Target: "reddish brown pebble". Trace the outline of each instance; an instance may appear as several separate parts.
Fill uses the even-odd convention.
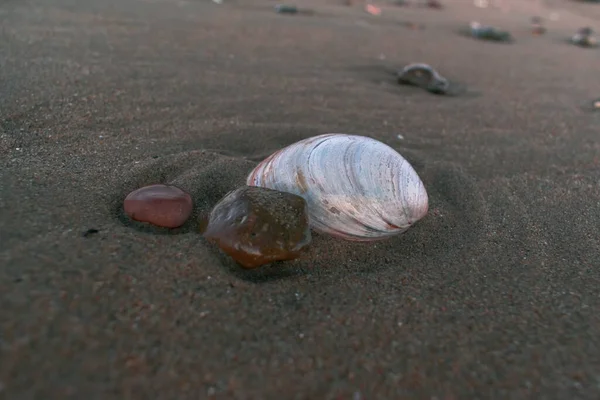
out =
[[[541,26],[534,26],[532,30],[532,34],[536,36],[542,35],[546,33],[546,28]]]
[[[160,184],[156,184],[137,189],[129,194],[124,201],[124,210],[127,215],[134,220],[142,222],[146,222],[160,227],[175,228],[182,226],[192,213],[193,203],[191,196],[186,192],[175,186]]]
[[[203,235],[210,241],[217,244],[220,248],[242,266],[246,268],[254,268],[277,261],[296,259],[311,242],[306,201],[302,197],[289,193],[258,187],[244,186],[229,193],[213,208]]]
[[[440,1],[434,0],[430,0],[426,2],[426,6],[430,8],[439,9],[443,8],[443,6]]]
[[[532,34],[535,35],[542,35],[546,33],[546,29],[543,25],[543,23],[542,19],[538,16],[534,16],[531,20],[532,24]]]

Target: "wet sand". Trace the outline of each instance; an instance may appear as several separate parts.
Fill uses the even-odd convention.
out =
[[[600,112],[592,112],[589,103],[600,96],[600,51],[572,47],[565,40],[584,24],[599,30],[600,6],[567,2],[504,1],[504,8],[476,8],[471,1],[446,1],[444,10],[386,6],[378,17],[336,1],[302,2],[314,15],[278,16],[271,1],[131,0],[41,0],[11,1],[0,3],[0,360],[0,395],[10,399],[450,399],[495,398],[594,399],[600,397],[600,247],[598,231],[600,224]],[[197,217],[242,183],[255,164],[274,151],[301,139],[328,132],[368,135],[394,147],[412,163],[430,193],[430,213],[402,236],[375,243],[353,243],[315,234],[311,249],[300,259],[246,272],[198,235]],[[188,191],[195,200],[194,216],[185,226],[170,233],[130,223],[122,214],[122,200],[132,190],[151,183],[173,183]],[[397,85],[391,72],[411,62],[425,62],[468,90],[455,97],[436,96],[416,88]],[[473,19],[512,31],[515,44],[479,42],[457,33]],[[531,36],[529,20],[535,14],[547,20],[548,34]],[[410,30],[403,22],[423,23],[426,29]],[[560,19],[548,21],[554,11]]]

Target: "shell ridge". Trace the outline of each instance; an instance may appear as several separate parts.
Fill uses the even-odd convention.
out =
[[[372,151],[373,154],[369,153],[366,156],[367,160],[372,160],[372,165],[368,166],[367,172],[364,176],[363,181],[368,187],[362,191],[368,196],[366,206],[372,217],[379,219],[373,224],[369,224],[372,229],[377,229],[381,232],[385,232],[385,228],[391,225],[386,222],[382,216],[386,212],[385,209],[389,201],[388,193],[382,189],[377,183],[382,178],[387,181],[389,181],[388,175],[393,174],[394,168],[387,168],[389,173],[382,174],[382,171],[386,171],[386,166],[389,167],[388,156],[384,151]],[[369,199],[378,197],[382,198],[383,202],[373,202]],[[383,150],[389,150],[384,147]]]
[[[408,185],[404,185],[402,181],[403,177],[404,179],[408,178],[408,174],[402,174],[403,168],[405,168],[405,164],[409,164],[408,163],[404,158],[401,163],[399,168],[400,174],[399,178],[400,182],[399,182],[402,187],[398,189],[398,193],[402,193],[407,192],[403,189]],[[407,223],[410,225],[411,218],[407,209],[408,204],[407,203],[407,196],[403,196],[399,199],[402,207],[402,210],[406,220],[406,224]]]
[[[307,158],[306,167],[308,173],[309,179],[312,179],[318,182],[320,177],[315,177],[313,171],[311,161],[316,149],[325,143],[331,135],[324,134],[317,137],[317,138],[321,139],[318,143],[312,144],[312,148],[310,148]],[[319,216],[317,216],[313,213],[311,213],[312,218],[309,219],[309,224],[314,228],[318,230],[326,230],[327,225],[323,222]],[[310,206],[314,205],[317,202],[314,198],[314,190],[309,189],[305,194],[305,199]]]
[[[361,183],[361,189],[365,198],[365,207],[371,215],[372,217],[381,219],[381,208],[378,202],[371,201],[372,198],[377,198],[378,192],[381,193],[380,187],[376,183],[378,180],[378,176],[381,176],[380,172],[382,171],[381,167],[384,159],[379,151],[375,150],[367,152],[368,148],[364,150],[366,161],[373,160],[373,165],[368,165],[367,168],[369,173],[361,174],[365,177]],[[371,224],[363,223],[368,229],[376,229],[380,232],[386,232],[381,229],[385,227],[379,221],[373,220]],[[369,144],[376,142],[372,142],[366,142]]]

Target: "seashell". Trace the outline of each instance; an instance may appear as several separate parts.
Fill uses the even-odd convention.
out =
[[[414,63],[406,66],[400,71],[398,73],[398,83],[403,84],[412,85],[420,87],[430,92],[438,94],[444,94],[448,92],[449,86],[448,80],[442,76],[434,69],[429,65],[422,63]]]
[[[324,134],[297,142],[274,153],[260,163],[247,177],[247,185],[263,187],[296,194],[307,201],[310,225],[314,230],[348,240],[363,241],[377,240],[402,233],[426,215],[428,208],[428,197],[423,183],[411,165],[397,152],[387,145],[368,137],[344,134]]]

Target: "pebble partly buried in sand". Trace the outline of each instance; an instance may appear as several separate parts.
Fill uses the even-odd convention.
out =
[[[156,184],[140,188],[132,192],[125,198],[123,206],[126,214],[132,219],[136,221],[149,223],[156,226],[168,228],[176,228],[182,226],[187,220],[191,214],[193,207],[193,202],[190,195],[176,186],[160,184]]]
[[[414,63],[404,67],[403,69],[398,72],[398,83],[407,85],[411,85],[419,87],[436,94],[447,94],[449,87],[449,83],[447,79],[440,75],[437,71],[427,64],[421,63]]]
[[[543,24],[542,18],[538,16],[534,16],[531,20],[532,26],[532,34],[536,36],[542,35],[546,33],[546,29],[544,25]]]
[[[217,203],[211,212],[203,234],[206,239],[216,244],[242,266],[246,268],[254,268],[277,261],[290,260],[299,257],[312,240],[307,212],[307,204],[302,197],[292,194],[264,188],[244,186],[229,193]]]
[[[387,145],[369,137],[344,134],[325,134],[300,141],[276,152],[261,162],[249,175],[246,183],[251,186],[259,186],[296,194],[303,197],[307,202],[311,227],[317,231],[347,240],[369,241],[382,239],[402,233],[426,215],[428,208],[428,198],[424,185],[411,165],[397,152]]]
[[[490,26],[486,26],[479,23],[480,22],[472,21],[469,26],[469,30],[470,36],[480,40],[494,41],[497,42],[510,43],[514,41],[511,34],[509,32]]]
[[[594,31],[589,27],[583,27],[573,36],[571,37],[570,42],[578,46],[583,47],[589,48],[598,46],[598,40],[594,35]]]
[[[407,21],[406,22],[402,22],[401,25],[413,30],[421,30],[425,29],[425,25],[426,24]]]
[[[426,0],[424,6],[426,7],[436,9],[442,9],[443,7],[442,3],[438,0]]]
[[[297,14],[298,12],[298,8],[296,7],[297,6],[280,4],[275,6],[275,10],[277,13],[284,14]]]
[[[315,14],[315,11],[311,9],[300,9],[297,7],[293,5],[285,5],[281,4],[275,6],[275,10],[277,14],[296,15],[311,16]]]

